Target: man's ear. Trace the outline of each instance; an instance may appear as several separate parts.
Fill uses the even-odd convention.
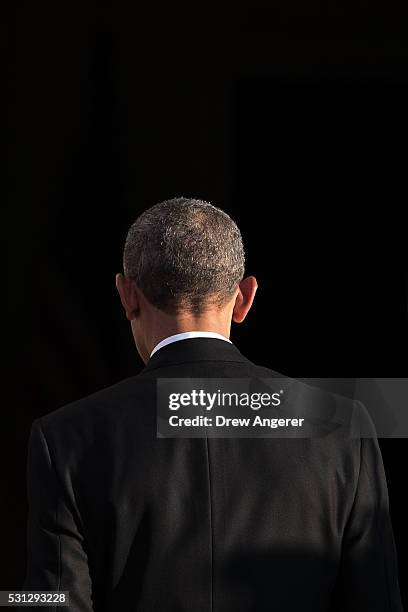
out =
[[[135,286],[134,281],[120,273],[117,273],[115,279],[117,288],[126,316],[129,321],[133,320],[139,312],[139,301]]]
[[[258,286],[255,276],[248,276],[241,281],[233,309],[232,320],[236,323],[240,323],[244,321],[252,305]]]

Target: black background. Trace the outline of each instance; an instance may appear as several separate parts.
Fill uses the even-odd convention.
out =
[[[407,261],[404,210],[407,201],[408,83],[405,26],[408,12],[392,2],[379,6],[372,3],[306,3],[298,2],[230,8],[225,17],[207,5],[129,10],[109,3],[21,4],[16,22],[15,50],[11,56],[12,164],[11,221],[6,225],[10,247],[8,296],[11,308],[5,331],[12,332],[11,399],[2,410],[5,457],[3,464],[7,494],[3,499],[1,588],[20,588],[25,569],[25,470],[27,438],[32,419],[139,371],[142,367],[116,293],[114,274],[121,269],[121,251],[127,228],[142,210],[164,199],[177,196],[205,198],[228,211],[241,227],[247,250],[247,271],[257,276],[259,287],[255,305],[243,327],[233,326],[232,338],[248,358],[288,375],[310,377],[394,377],[406,375],[407,318],[406,267]],[[404,496],[406,440],[382,439],[381,444],[388,479],[391,510],[399,557],[402,588],[407,554],[407,502]]]

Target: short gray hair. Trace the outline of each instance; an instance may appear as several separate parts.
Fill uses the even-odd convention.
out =
[[[125,275],[134,280],[137,286],[150,303],[169,314],[185,310],[200,313],[209,305],[221,306],[228,301],[244,276],[245,266],[245,254],[240,230],[228,214],[208,202],[202,200],[179,197],[161,202],[143,212],[130,227],[125,242],[123,257],[123,266]]]

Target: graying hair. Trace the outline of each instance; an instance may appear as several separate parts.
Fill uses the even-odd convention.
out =
[[[222,210],[203,200],[178,197],[158,203],[141,214],[131,226],[126,238],[123,256],[123,266],[125,275],[132,278],[149,302],[165,312],[172,313],[185,310],[200,313],[209,305],[221,306],[226,303],[238,286],[244,275],[245,257],[241,233],[235,222]]]

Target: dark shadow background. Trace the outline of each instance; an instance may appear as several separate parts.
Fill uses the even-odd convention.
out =
[[[392,3],[383,6],[364,2],[323,4],[298,2],[275,3],[273,9],[251,3],[245,10],[234,6],[225,18],[203,3],[179,12],[176,6],[129,11],[118,4],[85,2],[79,7],[68,2],[20,5],[16,26],[16,44],[11,63],[12,155],[13,175],[10,206],[8,282],[10,317],[3,322],[10,335],[10,399],[3,408],[5,494],[2,506],[2,563],[0,588],[20,588],[25,569],[25,472],[27,439],[32,419],[137,372],[142,368],[114,287],[114,274],[121,269],[121,251],[127,228],[141,211],[161,200],[179,195],[205,198],[227,210],[241,227],[248,252],[248,272],[258,276],[259,290],[255,307],[243,328],[235,327],[231,336],[245,355],[286,375],[309,377],[401,377],[406,375],[407,320],[406,225],[403,214],[407,199],[408,89],[406,31],[407,9]],[[381,440],[400,566],[407,562],[407,502],[404,496],[406,441]]]

